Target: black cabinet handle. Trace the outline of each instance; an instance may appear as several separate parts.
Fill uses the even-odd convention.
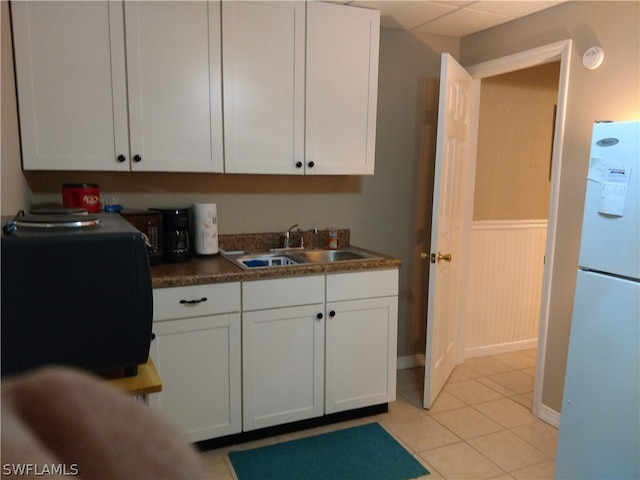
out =
[[[151,335],[151,341],[155,340],[156,338],[156,334],[152,332]]]
[[[142,159],[140,155],[134,155],[133,159],[136,163],[141,161]]]
[[[315,164],[313,161],[309,161],[311,162],[308,162],[308,166],[309,168],[313,168]]]
[[[323,318],[323,314],[322,313],[318,313],[316,317],[319,320]]]
[[[334,310],[332,310],[329,312],[329,316],[332,318],[335,317],[336,313]]]
[[[180,302],[178,303],[185,305],[193,305],[208,301],[206,297],[204,297],[200,299],[188,300],[180,300]]]
[[[119,156],[118,154],[117,161],[120,163],[122,163],[126,161],[126,156],[122,154],[120,154]]]
[[[297,168],[301,168],[303,165],[304,164],[300,161],[298,161],[297,163],[296,161],[295,167]]]

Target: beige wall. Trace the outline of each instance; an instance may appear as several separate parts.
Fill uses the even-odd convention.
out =
[[[620,121],[640,119],[640,3],[636,1],[626,2],[586,2],[568,2],[540,13],[461,39],[461,61],[463,65],[471,65],[569,38],[573,39],[574,51],[571,57],[570,76],[560,189],[556,251],[553,269],[551,308],[548,328],[542,404],[560,412],[575,284],[590,141],[593,121],[600,118]],[[581,61],[583,53],[591,46],[601,46],[605,52],[605,61],[599,69],[592,71],[583,68]]]
[[[554,119],[554,107],[557,103],[558,92],[559,61],[493,77],[482,79],[475,180],[473,220],[509,220],[546,219],[548,215],[550,187],[550,166]]]
[[[0,30],[1,38],[0,47],[1,73],[0,84],[1,88],[0,113],[1,134],[0,141],[0,212],[12,214],[25,207],[29,201],[30,193],[21,171],[20,156],[20,145],[18,133],[18,125],[16,115],[16,101],[12,52],[11,31],[9,21],[9,10],[7,1],[0,1]]]
[[[421,263],[415,261],[420,251],[429,247],[424,225],[429,225],[431,185],[421,180],[433,170],[433,148],[422,149],[424,108],[430,109],[429,123],[434,118],[437,81],[441,52],[446,50],[458,56],[459,39],[428,35],[417,37],[398,31],[382,29],[379,78],[378,120],[375,175],[362,177],[344,176],[309,177],[248,175],[74,172],[21,172],[14,90],[3,87],[13,85],[13,70],[8,33],[7,4],[2,1],[2,34],[2,215],[10,214],[33,203],[60,202],[60,185],[66,182],[82,181],[99,183],[102,194],[116,195],[125,206],[145,208],[153,206],[188,205],[194,202],[217,202],[220,233],[237,233],[283,231],[296,222],[303,228],[334,226],[351,229],[352,243],[399,257],[403,262],[400,277],[398,356],[411,356],[424,350],[425,321],[423,313],[426,294],[425,276]],[[432,104],[423,102],[425,95],[431,96]],[[431,136],[436,128],[434,123],[428,130]]]

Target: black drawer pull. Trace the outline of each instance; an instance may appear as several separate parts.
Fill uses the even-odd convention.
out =
[[[335,317],[336,313],[334,310],[332,310],[329,312],[329,316],[332,318]]]
[[[188,300],[180,300],[180,302],[178,303],[185,305],[193,305],[208,301],[206,297],[204,297],[200,299]]]

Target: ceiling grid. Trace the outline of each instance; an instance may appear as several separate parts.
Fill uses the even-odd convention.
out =
[[[360,7],[378,9],[381,14],[381,27],[422,33],[462,37],[475,33],[560,4],[566,1],[538,0],[519,1],[515,0],[453,0],[449,1],[423,0],[355,0],[351,1],[339,0],[335,3],[342,3]]]

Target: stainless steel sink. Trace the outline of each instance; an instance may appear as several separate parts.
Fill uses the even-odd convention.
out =
[[[222,252],[222,256],[233,263],[245,269],[279,267],[311,263],[315,264],[365,260],[379,258],[379,256],[359,249],[354,247],[347,247],[339,250],[317,249],[310,250],[294,249],[289,250],[281,249],[271,252]]]
[[[311,263],[330,263],[343,261],[366,260],[380,257],[355,248],[347,247],[347,248],[335,250],[307,250],[295,253],[296,255]]]
[[[242,268],[254,268],[277,267],[283,266],[296,265],[304,262],[303,260],[295,258],[289,255],[270,253],[260,253],[256,254],[241,252],[243,253],[231,253],[222,254],[226,258]]]

